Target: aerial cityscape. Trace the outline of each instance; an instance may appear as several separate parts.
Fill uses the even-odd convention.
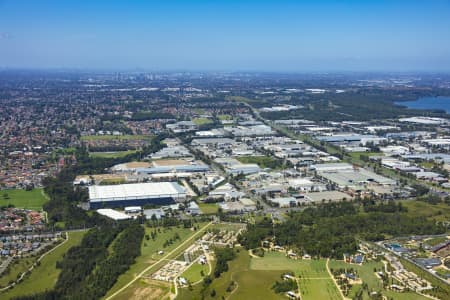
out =
[[[366,1],[304,1],[123,1],[0,1],[0,299],[28,300],[91,299],[202,299],[403,300],[450,299],[450,3],[446,1]]]

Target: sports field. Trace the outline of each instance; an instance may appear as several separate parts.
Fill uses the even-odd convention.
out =
[[[35,210],[42,210],[42,207],[48,200],[42,189],[43,188],[35,188],[34,190],[28,191],[20,189],[8,190],[4,190],[0,191],[0,206],[13,205],[18,208],[23,208]]]
[[[61,270],[56,268],[56,262],[62,259],[63,255],[72,247],[79,244],[86,231],[78,231],[76,232],[69,232],[69,240],[44,257],[40,262],[40,265],[31,272],[30,276],[26,277],[21,283],[5,293],[0,295],[0,299],[10,299],[15,297],[28,295],[45,291],[47,289],[51,289],[55,284]]]

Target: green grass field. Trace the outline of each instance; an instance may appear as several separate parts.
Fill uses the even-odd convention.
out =
[[[136,153],[138,151],[136,150],[129,150],[127,151],[106,152],[91,152],[90,151],[89,156],[96,158],[120,158],[130,154]]]
[[[115,285],[108,292],[106,296],[108,296],[118,290],[149,266],[154,263],[168,252],[175,248],[192,235],[196,233],[188,228],[169,227],[171,228],[160,228],[160,233],[157,233],[155,240],[150,239],[146,240],[144,237],[141,247],[141,255],[137,258],[135,263],[131,265],[130,269],[119,277]],[[174,237],[176,232],[181,238],[166,248],[162,247],[166,240]],[[129,294],[132,287],[129,287],[117,296],[121,297],[125,294]],[[150,235],[156,229],[145,227],[146,234]],[[157,254],[160,250],[164,251],[163,255]],[[159,268],[156,267],[151,269],[153,272]],[[199,227],[206,225],[200,222]]]
[[[218,210],[219,207],[218,206],[216,203],[200,203],[198,204],[200,208],[204,215],[205,214],[216,214]]]
[[[195,118],[192,120],[195,124],[199,126],[207,124],[210,124],[214,122],[212,120],[208,118],[201,117],[199,118]]]
[[[0,276],[0,287],[5,287],[10,283],[11,283],[17,279],[19,275],[26,271],[33,263],[37,258],[25,258],[12,262],[10,266],[9,272],[7,271]],[[1,297],[4,294],[0,294]]]
[[[20,189],[10,190],[4,190],[0,191],[0,206],[13,205],[18,208],[23,208],[37,210],[42,210],[42,206],[48,201],[47,196],[43,192],[42,188],[35,188],[34,190],[28,191]]]
[[[81,139],[82,141],[97,140],[137,140],[146,139],[150,139],[153,137],[146,135],[117,135],[119,136],[113,135],[89,135],[87,136],[82,136]]]
[[[431,245],[429,246],[434,246],[444,242],[447,241],[447,238],[443,237],[436,237],[438,238],[434,238],[426,240],[426,244]]]
[[[366,164],[365,163],[365,162],[361,160],[361,155],[368,156],[366,157],[375,156],[381,156],[385,155],[381,152],[347,152],[347,156],[348,154],[352,159],[352,161],[362,165]]]
[[[277,281],[281,281],[282,272],[276,271],[260,271],[250,270],[243,272],[237,273],[233,278],[238,284],[238,288],[232,295],[229,299],[237,299],[235,300],[244,299],[288,299],[283,293],[277,294],[271,289],[272,285]]]
[[[193,286],[192,291],[187,288],[180,289],[177,300],[208,299],[221,299],[223,297],[227,299],[278,299],[285,299],[285,296],[275,294],[270,288],[276,280],[280,280],[281,271],[258,271],[250,269],[250,257],[244,249],[240,248],[236,258],[229,263],[229,270],[221,274],[220,278],[214,278],[213,282],[205,290],[202,298],[202,292],[203,284]],[[228,291],[227,290],[233,280],[235,283],[234,288]],[[216,292],[216,296],[212,297],[210,292],[214,289]]]
[[[72,247],[80,243],[85,231],[78,232],[70,232],[68,241],[47,255],[41,260],[41,264],[32,271],[30,275],[23,280],[20,284],[15,286],[13,289],[9,290],[3,294],[0,294],[0,299],[10,299],[15,297],[28,295],[45,291],[47,289],[51,289],[55,284],[59,275],[60,270],[56,268],[56,261],[61,260],[64,254]]]
[[[183,272],[181,276],[188,280],[189,282],[194,283],[202,279],[203,277],[201,274],[202,270],[205,276],[208,275],[209,271],[209,265],[207,264],[202,265],[197,262],[194,262],[188,269]]]
[[[226,114],[222,114],[220,115],[219,115],[216,117],[220,120],[233,120],[233,116]]]
[[[254,270],[275,270],[284,271],[288,270],[294,272],[296,276],[300,276],[300,288],[302,299],[340,299],[339,293],[328,273],[326,269],[326,259],[314,260],[293,260],[286,257],[283,253],[277,252],[267,252],[263,258],[252,258],[250,264],[250,268]]]

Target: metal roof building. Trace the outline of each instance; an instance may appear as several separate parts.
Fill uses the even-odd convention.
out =
[[[147,204],[166,204],[173,203],[176,201],[184,201],[186,198],[186,190],[176,182],[157,182],[155,183],[141,183],[131,184],[109,185],[102,186],[94,185],[89,187],[89,201],[91,209],[96,209],[106,207],[143,206]]]

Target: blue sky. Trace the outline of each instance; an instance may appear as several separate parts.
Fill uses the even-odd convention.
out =
[[[368,0],[354,1],[244,1],[187,1],[164,0],[160,1],[123,1],[103,0],[75,1],[65,0],[45,1],[0,0],[0,67],[19,68],[141,69],[146,70],[212,70],[287,71],[291,72],[324,71],[450,71],[450,1],[414,1],[410,0],[372,1]]]

